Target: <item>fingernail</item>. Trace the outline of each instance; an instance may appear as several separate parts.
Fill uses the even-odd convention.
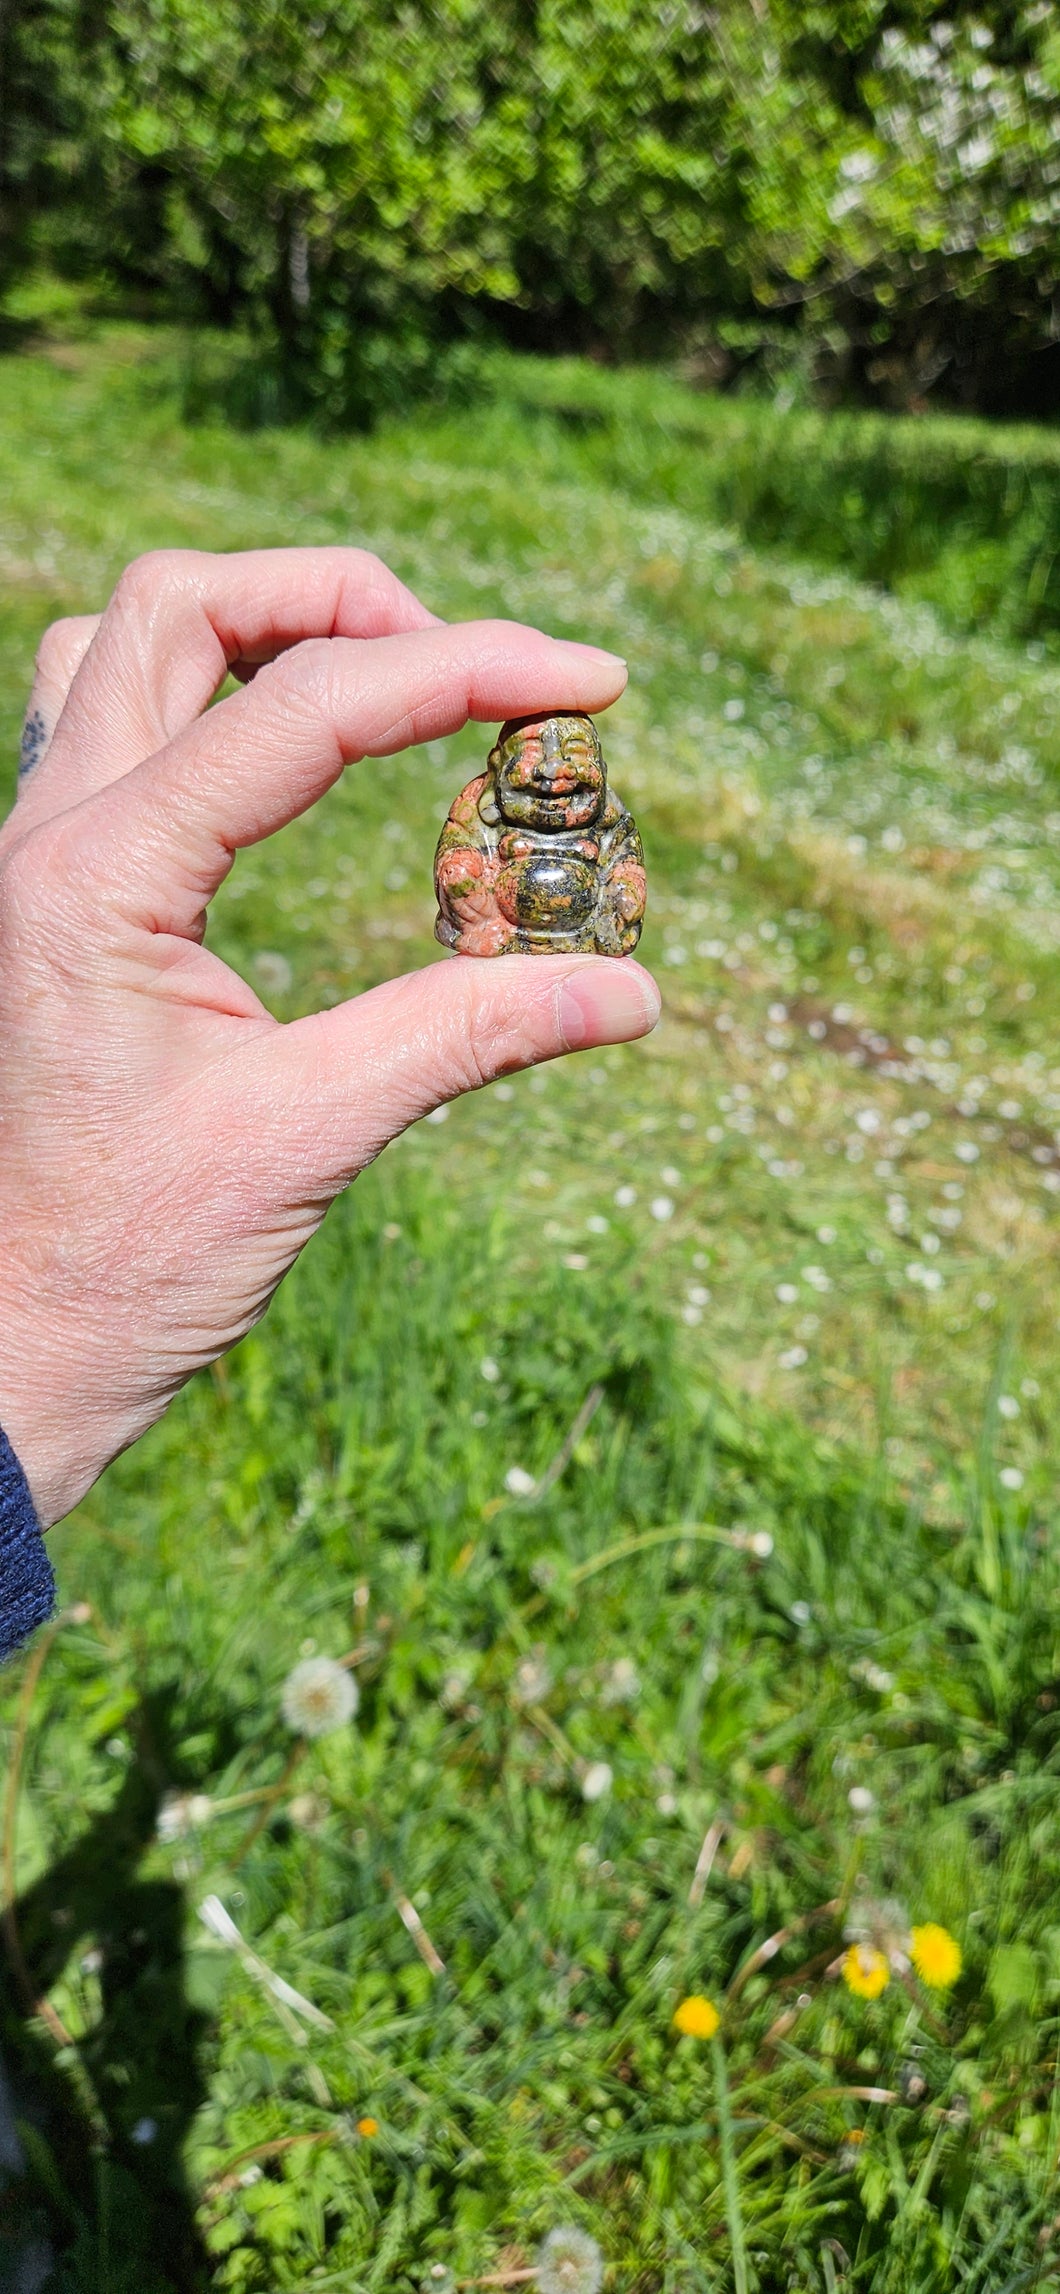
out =
[[[635,1039],[651,1031],[658,1021],[661,1005],[659,990],[651,976],[640,967],[624,960],[607,959],[581,968],[567,976],[559,989],[558,1016],[564,1042],[570,1050]]]

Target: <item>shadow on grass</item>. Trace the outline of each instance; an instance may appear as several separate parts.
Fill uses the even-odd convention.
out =
[[[20,1967],[9,1970],[0,2016],[7,2094],[0,2086],[0,2287],[8,2294],[37,2294],[37,2289],[99,2294],[194,2294],[209,2281],[182,2166],[182,2140],[205,2091],[197,2060],[204,2022],[185,1995],[181,1892],[168,1881],[136,1877],[141,1856],[153,1837],[161,1794],[173,1771],[170,1744],[171,1691],[145,1699],[132,1725],[133,1759],[115,1801],[13,1906]],[[33,2003],[47,1996],[71,1958],[89,1952],[100,1995],[99,2016],[76,2052],[45,2033]]]

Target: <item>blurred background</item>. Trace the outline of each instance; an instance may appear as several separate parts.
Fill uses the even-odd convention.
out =
[[[189,1392],[52,1537],[63,1612],[3,1680],[3,2054],[12,2097],[0,2153],[0,2285],[126,2294],[538,2284],[540,2294],[943,2294],[1056,2284],[1060,1819],[1056,1412],[1060,1166],[1060,30],[1049,6],[530,5],[23,0],[0,11],[0,701],[10,792],[36,637],[55,615],[100,607],[127,559],[158,544],[367,543],[446,616],[507,613],[627,654],[631,689],[602,725],[611,774],[643,827],[651,888],[643,953],[662,983],[665,1018],[652,1041],[508,1080],[414,1128],[339,1204],[258,1331]],[[211,913],[210,940],[284,1020],[432,959],[434,839],[491,736],[476,729],[348,777],[311,816],[240,860]]]

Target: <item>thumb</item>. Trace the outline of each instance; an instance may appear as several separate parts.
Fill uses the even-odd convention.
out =
[[[273,1074],[271,1098],[284,1105],[285,1142],[296,1152],[302,1172],[315,1160],[323,1186],[340,1187],[398,1133],[440,1104],[504,1075],[570,1052],[626,1041],[647,1034],[658,1021],[661,999],[653,977],[631,958],[508,956],[487,960],[459,955],[380,986],[333,1010],[293,1023],[262,1047],[281,1062],[282,1082]]]

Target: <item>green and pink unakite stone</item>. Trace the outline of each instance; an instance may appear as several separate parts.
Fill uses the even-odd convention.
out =
[[[435,882],[439,911],[434,932],[443,945],[469,955],[493,956],[515,951],[554,953],[583,951],[623,957],[636,947],[643,924],[646,884],[641,838],[631,815],[610,787],[598,732],[590,717],[572,712],[512,719],[502,727],[483,774],[469,782],[452,804],[436,849]]]

